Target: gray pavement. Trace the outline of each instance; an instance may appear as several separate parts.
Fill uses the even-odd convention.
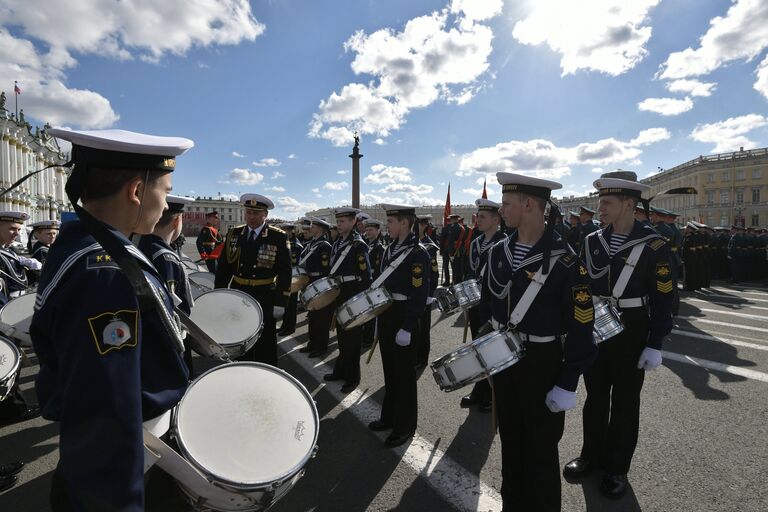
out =
[[[630,474],[631,490],[621,501],[607,501],[600,496],[598,475],[576,483],[563,482],[563,511],[728,511],[761,512],[768,510],[768,488],[764,485],[768,467],[768,288],[761,286],[733,286],[718,282],[705,292],[685,293],[673,333],[665,344],[664,366],[647,375],[643,395],[640,439]],[[447,394],[438,389],[428,369],[419,379],[419,428],[413,444],[394,450],[383,447],[383,436],[369,431],[364,423],[376,416],[383,393],[383,376],[378,352],[367,366],[363,360],[363,379],[357,391],[345,397],[337,384],[321,382],[327,367],[296,350],[306,341],[306,314],[300,314],[296,334],[280,341],[280,366],[298,378],[314,396],[321,417],[318,455],[306,466],[306,474],[273,511],[390,511],[500,510],[500,443],[491,430],[491,416],[458,408],[462,391]],[[46,511],[50,477],[57,460],[57,426],[39,417],[30,421],[0,428],[0,462],[23,459],[28,465],[14,488],[0,495],[0,512]],[[435,310],[432,315],[432,360],[461,345],[462,316],[442,316]],[[579,407],[567,414],[565,434],[559,447],[563,464],[579,453],[581,438],[581,410],[585,392],[579,388]],[[22,371],[22,390],[33,401],[35,365]],[[204,368],[213,364],[197,357],[195,365]],[[331,351],[324,365],[332,364],[336,353]]]

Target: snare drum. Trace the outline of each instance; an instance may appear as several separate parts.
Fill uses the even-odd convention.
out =
[[[263,310],[257,301],[249,295],[241,291],[232,289],[217,289],[202,294],[197,298],[189,316],[191,320],[215,341],[221,345],[231,357],[236,358],[241,356],[255,344],[263,329]]]
[[[435,379],[440,389],[447,392],[456,390],[506,369],[518,362],[524,355],[524,346],[521,339],[514,331],[498,330],[480,337],[467,346],[462,347],[434,361],[430,365]]]
[[[173,432],[182,456],[215,486],[207,489],[191,489],[178,484],[192,505],[219,511],[248,511],[265,510],[289,491],[304,472],[304,467],[315,454],[319,428],[319,417],[312,396],[300,382],[280,369],[262,363],[242,362],[215,367],[198,377],[189,387],[179,404],[173,420]]]
[[[621,314],[612,302],[593,296],[594,314],[593,339],[596,345],[615,336],[622,332],[624,328],[621,318]]]
[[[292,267],[292,276],[290,290],[290,294],[296,293],[302,290],[306,285],[309,281],[309,277],[302,268],[298,267]]]
[[[440,312],[444,314],[450,314],[456,312],[459,308],[459,303],[449,288],[438,287],[435,292],[435,296]]]
[[[24,346],[31,347],[31,340],[29,330],[33,314],[36,297],[35,293],[27,293],[11,300],[0,309],[0,323],[13,327],[14,331],[11,337],[17,340]]]
[[[194,272],[206,272],[208,271],[206,266],[195,263],[192,259],[185,255],[181,255],[180,259],[185,268],[189,271]]]
[[[191,286],[190,292],[195,300],[204,293],[213,290],[215,287],[215,274],[208,272],[192,272],[188,274],[188,279]]]
[[[337,278],[333,277],[325,277],[308,284],[300,294],[301,301],[305,308],[310,311],[322,309],[332,303],[340,293],[340,285]]]
[[[380,315],[390,307],[394,301],[390,293],[383,287],[369,289],[357,294],[348,300],[337,309],[336,314],[338,323],[343,329],[348,330],[362,325],[374,318]]]
[[[0,401],[5,400],[9,394],[14,385],[17,374],[21,361],[21,356],[19,351],[12,341],[0,336]]]
[[[471,279],[454,285],[449,288],[460,308],[466,310],[471,308],[479,304],[481,297],[481,287],[479,281]]]

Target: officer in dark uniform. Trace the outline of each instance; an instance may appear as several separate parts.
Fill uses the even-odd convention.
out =
[[[215,288],[229,287],[243,291],[253,297],[260,305],[264,315],[264,328],[258,342],[240,358],[277,366],[276,321],[282,319],[290,295],[291,269],[290,244],[284,231],[266,223],[268,211],[275,207],[271,200],[261,194],[243,194],[240,199],[245,209],[246,224],[230,228],[225,239],[225,246],[219,259],[215,280]]]
[[[297,315],[298,297],[298,292],[290,295],[287,305],[286,311],[280,328],[277,334],[281,336],[286,336],[295,332]],[[286,232],[291,248],[291,262],[292,268],[297,268],[300,255],[304,248],[303,244],[299,241],[295,234],[295,225],[291,223],[284,223],[279,226]]]
[[[334,311],[348,300],[368,288],[371,283],[371,270],[368,255],[368,247],[356,229],[358,209],[345,207],[334,209],[339,236],[332,247],[330,276],[336,277],[340,283],[340,293],[330,308]],[[339,353],[332,373],[324,375],[324,381],[344,381],[341,391],[346,394],[355,389],[360,381],[360,360],[363,326],[347,329],[337,326],[337,333]]]
[[[599,207],[601,219],[607,227],[587,237],[582,252],[595,296],[610,297],[615,293],[616,285],[627,261],[639,246],[640,254],[625,288],[615,302],[622,315],[624,331],[599,344],[598,358],[584,376],[587,393],[583,414],[584,438],[581,454],[565,466],[564,475],[578,478],[596,467],[605,470],[600,489],[606,497],[619,498],[627,491],[627,475],[638,439],[641,391],[646,371],[653,370],[661,364],[662,339],[671,332],[673,287],[669,244],[653,229],[636,221],[633,214],[642,193],[651,190],[649,186],[638,182],[612,178],[600,178],[593,184],[600,194]]]
[[[10,247],[22,228],[24,221],[28,219],[28,215],[23,212],[4,211],[0,213],[0,306],[5,305],[10,299],[15,298],[25,293],[29,284],[27,269],[39,270],[42,264],[37,260],[17,255]],[[37,407],[27,405],[26,400],[19,388],[19,378],[22,367],[18,368],[13,386],[5,400],[0,401],[0,424],[13,423],[26,420],[36,416],[40,412]]]
[[[478,209],[477,216],[477,222],[481,235],[473,240],[470,246],[467,278],[482,281],[487,271],[486,267],[489,251],[494,245],[505,238],[504,232],[500,230],[500,223],[501,219],[499,211],[501,204],[482,198],[474,201]],[[468,408],[477,403],[480,412],[488,413],[492,411],[492,397],[491,388],[488,380],[481,380],[475,384],[470,394],[462,397],[460,404],[462,408]],[[472,340],[477,339],[480,335],[481,328],[491,320],[490,296],[486,293],[479,304],[468,311],[470,329]]]
[[[381,273],[381,262],[385,248],[383,244],[383,238],[381,235],[381,221],[370,218],[364,221],[365,225],[365,237],[369,250],[369,258],[372,270],[372,279],[375,281]],[[366,349],[371,347],[374,341],[376,320],[372,319],[364,325],[362,348]]]
[[[427,305],[420,321],[420,329],[415,340],[416,346],[416,367],[418,371],[426,367],[429,360],[431,341],[430,328],[431,330],[431,321],[432,303],[435,301],[434,296],[439,280],[439,267],[437,259],[439,248],[436,244],[427,234],[427,230],[431,221],[432,215],[417,215],[418,236],[421,244],[428,252],[430,259],[430,285],[429,296],[427,300]]]
[[[127,239],[132,233],[150,234],[166,208],[166,194],[171,188],[171,173],[175,167],[175,157],[193,146],[189,139],[150,136],[117,130],[80,132],[50,128],[49,135],[72,142],[73,169],[65,189],[80,219],[65,223],[43,269],[30,334],[41,365],[35,385],[45,419],[60,422],[59,463],[52,480],[51,503],[54,512],[76,510],[115,510],[138,512],[152,508],[149,499],[145,504],[144,450],[141,423],[167,413],[184,395],[188,380],[179,326],[174,318],[171,297],[153,264]]]
[[[673,315],[677,315],[679,311],[679,302],[680,304],[678,284],[683,271],[683,263],[681,255],[682,251],[683,235],[676,223],[677,214],[673,212],[666,210],[665,221],[672,233],[672,237],[670,241],[670,248],[672,255],[672,261],[673,299]],[[713,271],[718,267],[717,258],[717,245],[715,240],[713,240]]]
[[[328,236],[330,225],[325,220],[314,217],[309,217],[310,225],[309,232],[311,238],[306,243],[299,260],[299,266],[306,271],[311,283],[327,276],[330,272],[331,246]],[[323,357],[327,352],[333,309],[331,306],[320,309],[308,311],[308,334],[309,340],[306,346],[300,349],[300,352],[309,353],[309,358]]]
[[[415,206],[382,204],[387,216],[387,228],[393,242],[386,248],[381,265],[382,272],[390,265],[398,264],[383,282],[383,286],[392,294],[395,303],[376,320],[385,382],[385,392],[380,418],[370,423],[369,428],[374,431],[392,430],[384,444],[391,447],[399,446],[409,441],[416,431],[418,413],[415,339],[430,290],[430,259],[428,253],[420,244],[416,234],[413,230],[415,222]]]
[[[197,238],[196,243],[197,249],[201,257],[205,262],[209,272],[216,273],[217,267],[217,256],[215,251],[218,246],[224,242],[221,234],[218,230],[219,224],[219,219],[218,212],[214,211],[206,214],[206,225],[201,230]]]
[[[151,234],[141,236],[138,246],[144,255],[152,262],[166,286],[174,304],[186,314],[189,315],[194,302],[184,266],[178,254],[171,246],[171,242],[177,238],[183,227],[182,222],[182,216],[185,206],[194,201],[194,199],[169,194],[165,200],[169,207],[163,214]],[[188,368],[190,380],[194,378],[191,347],[188,343],[185,347],[184,358]]]
[[[37,222],[30,225],[33,229],[33,234],[37,239],[32,248],[30,255],[32,258],[36,259],[41,263],[45,263],[48,251],[55,240],[60,228],[61,223],[57,220],[46,220]]]
[[[491,248],[487,257],[483,294],[490,299],[493,329],[512,329],[524,343],[525,354],[519,362],[492,376],[502,453],[502,497],[504,510],[559,511],[561,501],[558,444],[563,434],[565,411],[576,407],[576,388],[580,374],[590,365],[595,353],[592,332],[594,314],[589,284],[582,265],[562,239],[554,234],[554,222],[544,223],[544,213],[552,190],[562,188],[559,183],[501,171],[496,175],[502,187],[502,205],[500,212],[507,225],[517,230]],[[520,320],[512,319],[510,313],[517,308],[530,284],[539,272],[547,279]]]
[[[639,222],[644,225],[650,226],[652,225],[651,221],[646,213],[644,205],[638,204],[634,212],[634,218]],[[653,211],[653,208],[650,209]]]
[[[579,252],[583,246],[584,239],[590,234],[598,230],[598,226],[593,221],[595,211],[584,206],[580,206],[579,213],[580,220],[579,231]]]

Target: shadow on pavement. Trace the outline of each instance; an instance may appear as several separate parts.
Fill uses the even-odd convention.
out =
[[[603,475],[599,472],[595,472],[577,480],[569,479],[565,479],[563,485],[580,485],[585,499],[585,512],[642,512],[631,484],[631,473],[629,476],[630,480],[626,494],[620,499],[615,500],[604,497],[600,490],[600,486]]]

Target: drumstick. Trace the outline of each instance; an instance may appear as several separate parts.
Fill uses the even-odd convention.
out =
[[[492,433],[495,435],[498,429],[498,419],[497,415],[496,402],[495,391],[492,379],[490,375],[487,378],[491,389],[492,399]]]
[[[469,319],[468,312],[465,308],[465,310],[463,310],[464,315],[465,323],[463,331],[463,343],[466,343],[469,324]]]
[[[330,326],[330,331],[332,331],[336,329],[336,316],[337,315],[333,314]]]
[[[375,337],[371,346],[368,357],[366,361],[367,366],[370,362],[373,356],[376,347],[378,342],[378,338],[376,337]]]

